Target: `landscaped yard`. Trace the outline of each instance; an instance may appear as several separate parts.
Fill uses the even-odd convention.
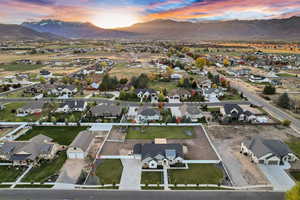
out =
[[[9,166],[11,167],[7,166],[0,166],[0,182],[12,182],[16,181],[16,180],[23,172],[22,170],[18,169],[14,168],[16,167]]]
[[[141,184],[159,184],[163,183],[162,180],[162,173],[160,172],[147,172],[143,171],[142,173],[141,180]]]
[[[25,71],[29,71],[39,69],[45,66],[37,64],[30,65],[32,64],[13,64],[3,65],[4,64],[0,65],[0,68],[4,70],[5,71],[21,71],[19,72]]]
[[[10,103],[5,105],[5,109],[1,111],[0,112],[0,121],[15,122],[20,122],[24,121],[29,122],[34,122],[40,119],[41,115],[30,115],[22,117],[20,117],[16,116],[16,110],[21,107],[25,105],[25,103],[21,103],[17,102],[19,103]]]
[[[298,158],[300,157],[300,140],[296,138],[294,138],[289,141],[291,142],[286,142],[290,149],[295,153]]]
[[[217,184],[221,182],[223,178],[223,174],[222,170],[216,167],[215,165],[211,164],[189,164],[189,169],[183,170],[185,169],[182,169],[168,170],[170,182],[173,184]]]
[[[57,122],[65,122],[67,120],[69,122],[77,122],[81,120],[81,117],[82,113],[80,112],[74,112],[70,113],[54,113],[51,115],[55,117]]]
[[[98,176],[101,184],[119,184],[120,182],[121,177],[123,169],[123,167],[121,161],[118,159],[109,159],[105,160],[101,160],[101,162],[99,166],[97,167],[96,172],[96,176]]]
[[[195,135],[193,127],[179,127],[175,126],[161,127],[156,127],[150,126],[148,127],[130,127],[126,136],[126,139],[151,139],[158,138],[177,139],[189,139],[194,138]]]
[[[50,126],[52,127],[44,126],[35,126],[24,135],[17,139],[20,140],[28,140],[37,135],[42,134],[52,138],[55,141],[53,142],[57,142],[61,145],[69,145],[74,139],[78,134],[80,132],[87,129],[89,127],[78,126],[80,127],[74,126]]]
[[[29,172],[22,180],[24,182],[43,182],[47,181],[48,178],[53,175],[58,174],[59,170],[60,170],[64,163],[67,158],[66,152],[60,152],[58,156],[54,159],[48,162],[48,161],[41,164],[41,166],[34,168],[32,168]]]

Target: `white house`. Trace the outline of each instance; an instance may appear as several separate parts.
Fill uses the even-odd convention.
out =
[[[76,112],[74,111],[82,112],[86,109],[87,103],[86,101],[79,101],[75,100],[77,101],[71,100],[73,101],[67,101],[63,103],[61,103],[59,107],[56,111],[57,112],[65,112],[63,113],[72,112]]]
[[[161,119],[160,112],[158,109],[152,108],[142,107],[138,112],[138,113],[137,117],[138,121],[142,122],[146,122],[159,120]]]
[[[271,83],[271,80],[268,78],[260,76],[255,75],[251,75],[249,79],[250,82],[257,83]]]
[[[244,154],[245,155],[249,156],[252,162],[261,164],[270,165],[281,165],[290,162],[294,162],[298,159],[295,155],[289,148],[288,146],[279,140],[265,139],[258,136],[256,136],[242,142],[241,143],[241,148],[240,152]]]

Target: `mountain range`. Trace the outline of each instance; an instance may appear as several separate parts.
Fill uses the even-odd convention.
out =
[[[118,38],[123,39],[148,39],[171,40],[300,40],[300,17],[294,17],[283,19],[255,20],[242,20],[220,21],[192,22],[181,22],[170,20],[157,20],[135,24],[129,27],[116,29],[104,29],[96,26],[90,23],[72,22],[67,22],[56,20],[44,20],[37,22],[25,22],[20,25],[10,25],[0,24],[0,40],[29,39],[59,39],[63,38],[72,39],[114,39]]]

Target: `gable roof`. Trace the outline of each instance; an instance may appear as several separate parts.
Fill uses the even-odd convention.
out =
[[[122,112],[122,108],[121,106],[113,105],[101,104],[103,105],[98,105],[92,108],[91,109],[92,115],[95,116],[120,116]]]
[[[83,151],[86,152],[89,146],[94,138],[94,137],[93,133],[92,133],[88,131],[81,131],[72,142],[69,147],[79,148]]]
[[[243,141],[243,143],[247,148],[253,152],[255,156],[259,158],[265,155],[270,153],[276,156],[281,157],[282,157],[288,154],[288,153],[292,153],[292,152],[288,146],[286,144],[279,140],[265,139],[258,136],[254,137],[251,138],[251,139]]]
[[[151,116],[160,115],[160,111],[159,110],[154,108],[144,107],[145,108],[141,108],[138,113],[139,114],[145,116]]]
[[[61,108],[66,106],[66,105],[70,108],[72,109],[77,108],[84,108],[85,102],[86,101],[78,100],[74,101],[76,100],[69,100],[71,101],[66,101],[62,103],[61,103],[59,107]]]
[[[181,96],[186,95],[191,95],[191,92],[188,90],[181,88],[176,88],[178,89],[173,89],[169,94],[169,96],[173,96],[177,95]]]

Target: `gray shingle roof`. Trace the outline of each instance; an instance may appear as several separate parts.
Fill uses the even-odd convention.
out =
[[[94,136],[91,132],[87,131],[83,131],[79,133],[70,145],[70,147],[80,148],[82,151],[86,152],[89,146],[94,138]]]
[[[92,108],[91,109],[92,115],[95,116],[120,116],[122,112],[122,108],[121,106],[113,105],[101,104],[103,105],[98,105]]]
[[[140,115],[147,116],[151,116],[160,115],[160,111],[158,109],[152,108],[142,108],[139,112]]]
[[[35,110],[33,109],[41,109],[43,108],[45,103],[41,101],[33,101],[35,102],[28,103],[24,105],[21,109],[24,110],[31,109]]]
[[[63,103],[60,104],[60,107],[64,107],[64,106],[68,105],[68,107],[72,109],[76,108],[83,109],[85,104],[85,101],[75,100],[77,101],[73,100],[70,100],[72,101],[67,101]]]

